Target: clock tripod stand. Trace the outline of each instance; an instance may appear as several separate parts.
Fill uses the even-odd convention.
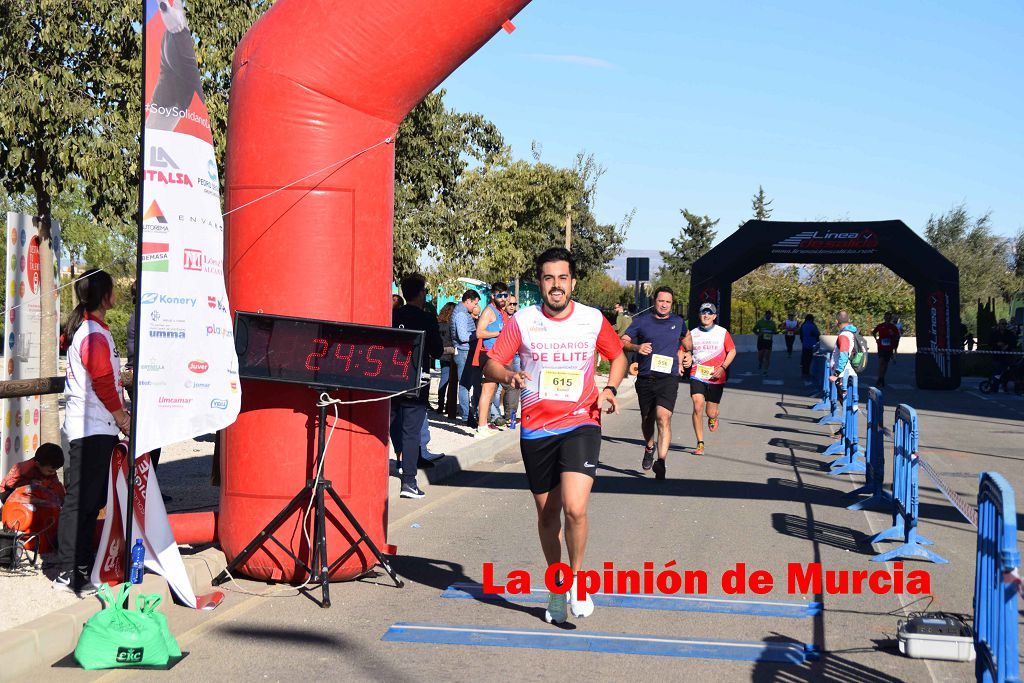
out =
[[[359,549],[360,544],[365,544],[397,587],[402,588],[404,584],[384,556],[334,489],[330,480],[324,479],[323,475],[326,440],[327,401],[322,400],[318,403],[319,413],[319,422],[317,430],[317,449],[318,457],[313,479],[308,479],[305,485],[277,515],[244,548],[213,581],[213,585],[220,585],[231,578],[231,574],[268,540],[272,541],[297,563],[309,576],[309,581],[320,584],[322,593],[320,607],[327,608],[331,607],[329,584],[329,577],[332,572]],[[311,499],[315,512],[309,565],[274,536],[282,524],[296,512],[303,516],[301,523],[305,526],[305,511]],[[357,537],[337,560],[329,564],[326,532],[327,516],[325,506],[325,495],[330,497],[351,525]]]

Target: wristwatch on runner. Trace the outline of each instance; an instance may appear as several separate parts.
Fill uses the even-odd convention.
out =
[[[617,388],[609,385],[604,386],[604,390],[608,390],[612,392],[613,396],[617,396]]]

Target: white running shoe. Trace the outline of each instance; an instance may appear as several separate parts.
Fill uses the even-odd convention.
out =
[[[548,607],[545,613],[545,621],[548,623],[564,623],[567,619],[567,601],[565,593],[549,593]]]
[[[575,591],[570,591],[569,604],[569,608],[571,613],[574,617],[581,618],[589,617],[594,612],[595,606],[590,594],[583,600],[578,599]]]

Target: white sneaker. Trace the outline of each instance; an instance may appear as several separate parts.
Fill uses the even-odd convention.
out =
[[[567,601],[565,593],[549,593],[549,598],[547,610],[545,612],[545,621],[548,623],[564,623],[567,619]]]
[[[474,437],[477,439],[484,439],[493,436],[499,431],[489,426],[484,427],[478,427],[474,432]]]
[[[588,594],[584,600],[579,600],[575,591],[570,591],[569,601],[569,608],[571,613],[574,617],[581,618],[589,617],[594,612],[595,606],[591,596]]]

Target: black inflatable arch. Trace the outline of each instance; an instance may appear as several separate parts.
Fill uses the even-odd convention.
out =
[[[884,265],[915,288],[917,349],[915,369],[918,388],[949,390],[959,388],[961,377],[960,356],[946,351],[959,347],[960,324],[959,275],[957,267],[900,221],[854,222],[783,222],[751,220],[694,263],[691,278],[689,320],[695,320],[700,303],[713,302],[719,309],[719,324],[729,327],[732,282],[765,263],[875,263]]]

